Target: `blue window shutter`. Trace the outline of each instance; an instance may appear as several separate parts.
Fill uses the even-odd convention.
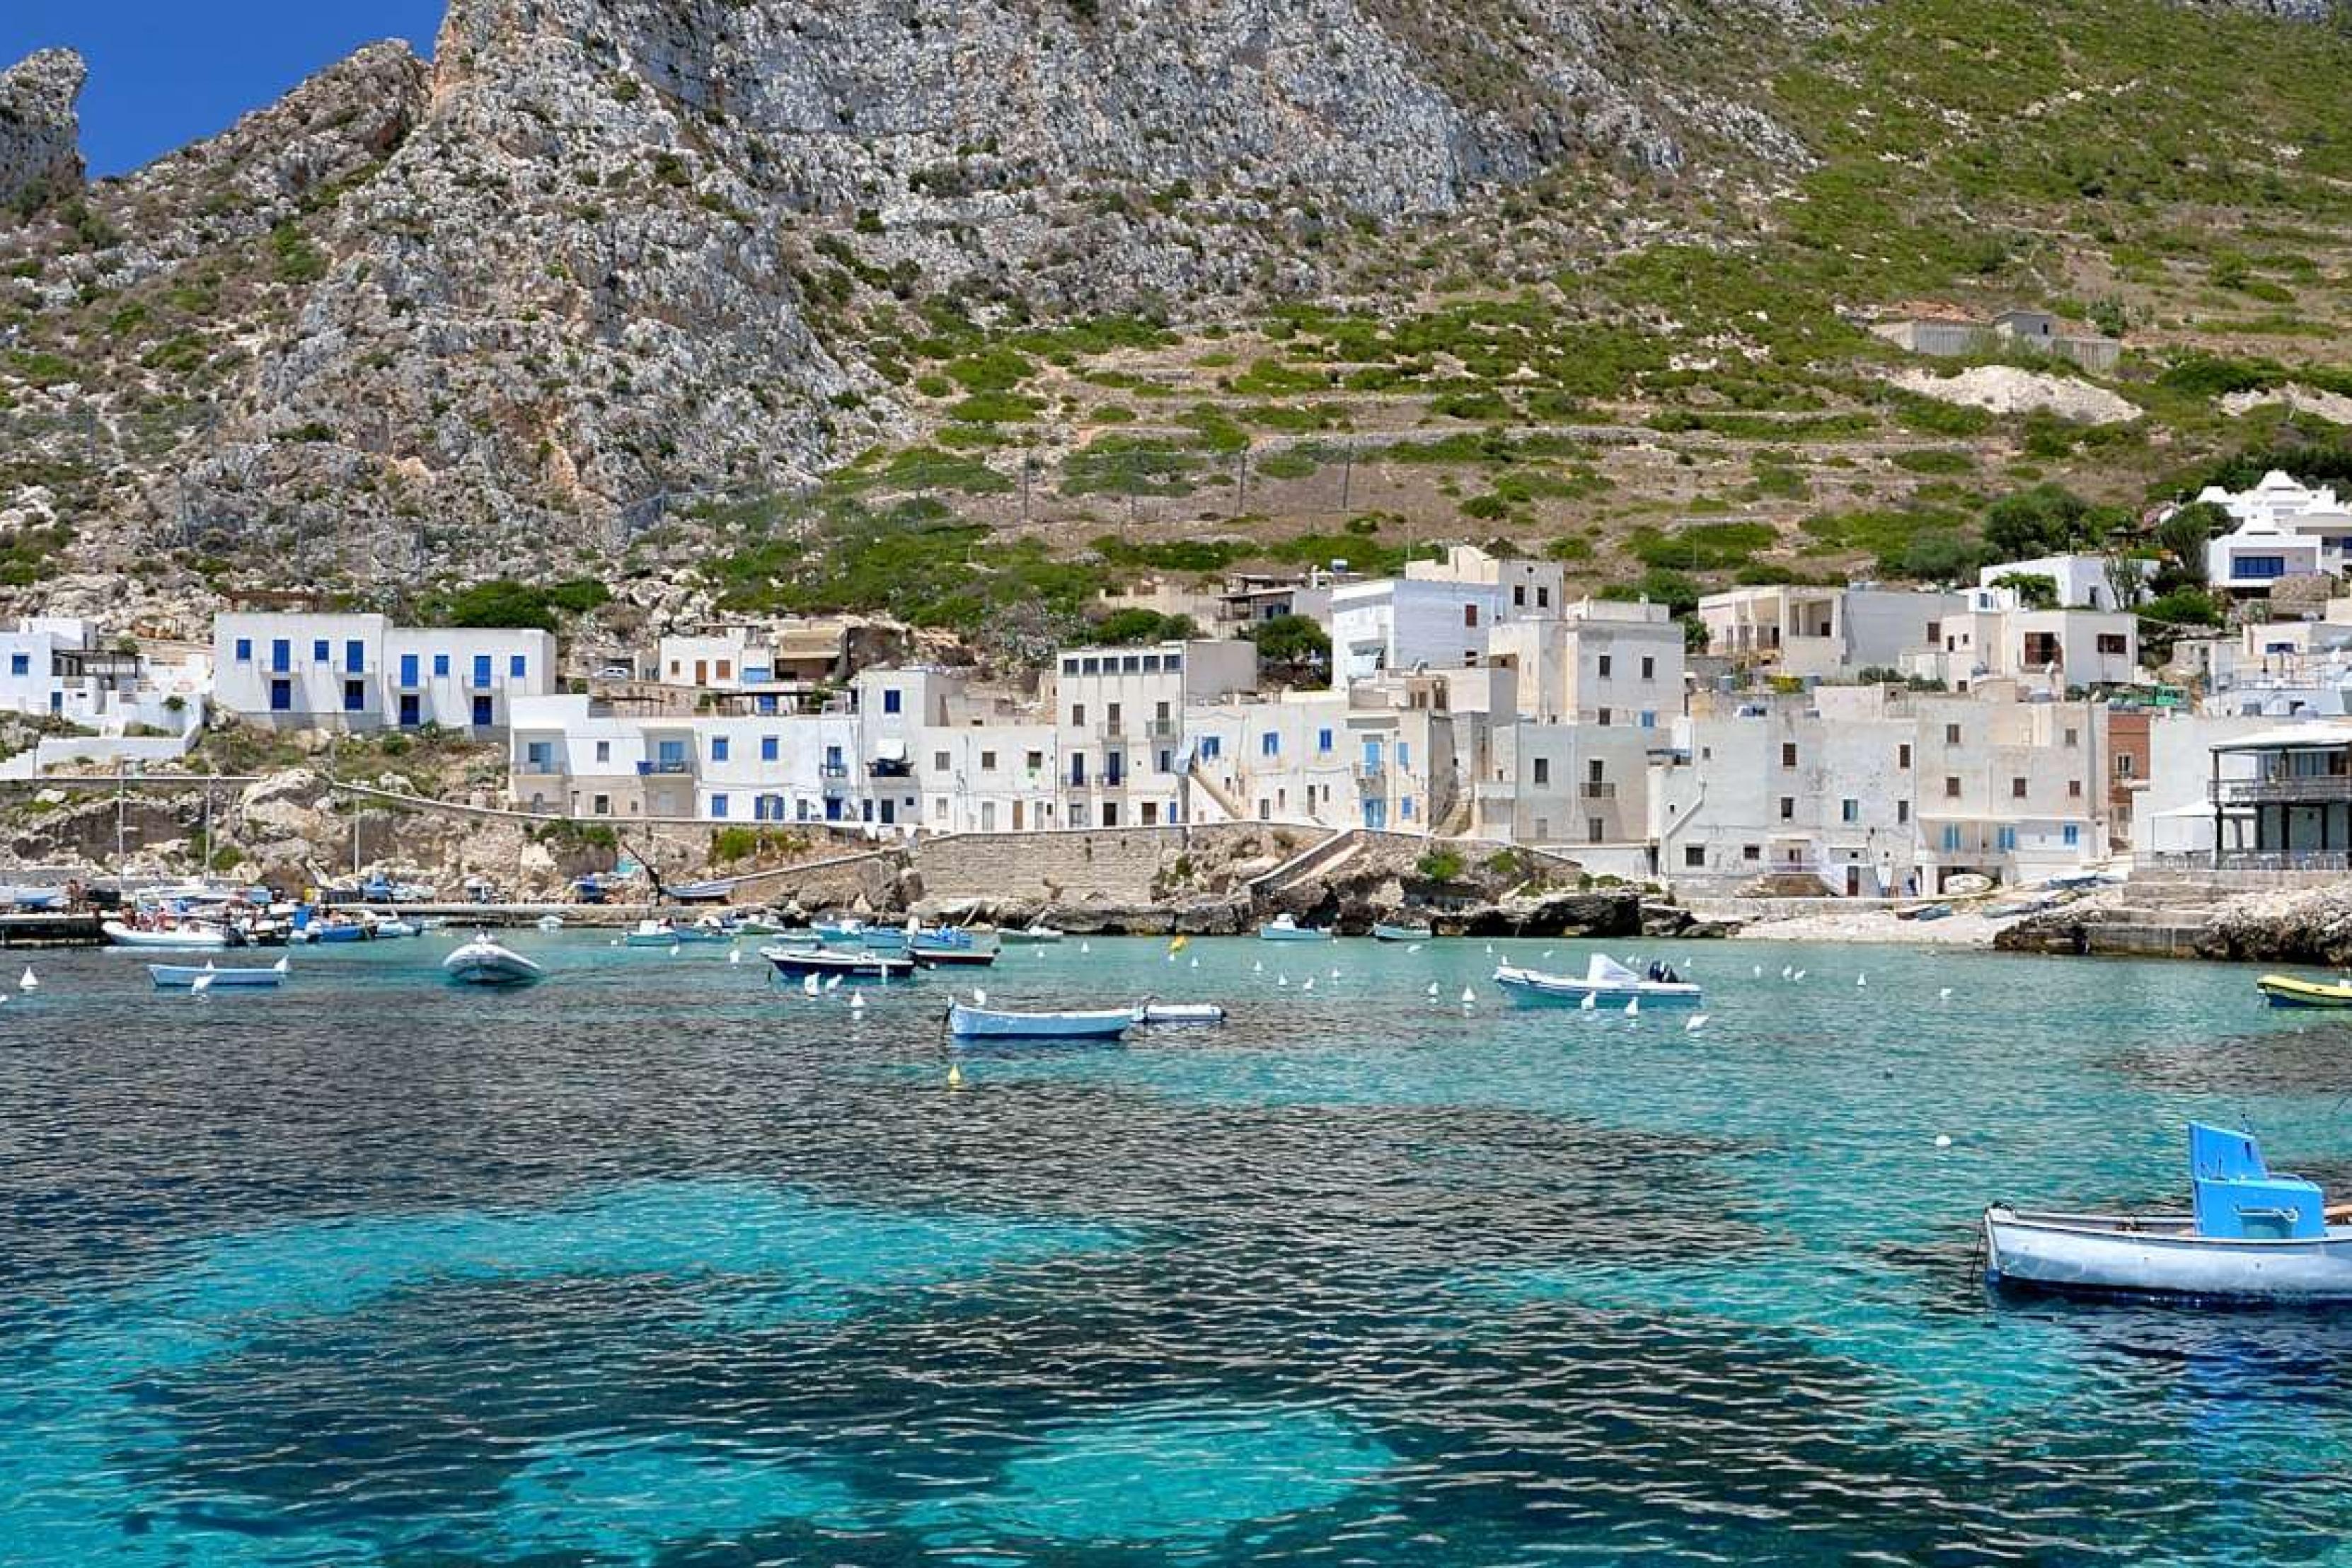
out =
[[[723,794],[716,794],[711,796],[711,814],[714,818],[726,818],[729,813],[729,797]]]
[[[509,669],[511,678],[519,680],[526,678],[527,665],[527,656],[518,654],[511,656]]]
[[[776,736],[762,737],[761,748],[761,757],[763,762],[776,762],[779,757],[779,743]]]
[[[313,658],[315,662],[324,663],[330,660],[330,645],[327,639],[321,638],[314,640],[313,648]]]
[[[252,642],[250,638],[241,637],[235,640],[235,657],[236,661],[242,663],[250,662],[252,658]]]
[[[726,737],[713,737],[710,742],[710,754],[713,762],[723,762],[729,760],[730,752],[730,742]]]
[[[450,656],[446,653],[438,653],[434,656],[433,673],[437,678],[446,678],[450,673]]]

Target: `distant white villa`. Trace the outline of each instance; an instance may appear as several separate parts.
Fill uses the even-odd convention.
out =
[[[2210,486],[2195,499],[2221,507],[2239,526],[2208,544],[2208,577],[2214,588],[2264,593],[2281,576],[2323,573],[2344,575],[2347,541],[2352,541],[2352,514],[2332,487],[2308,489],[2283,471],[2270,470],[2252,489],[2238,493]]]

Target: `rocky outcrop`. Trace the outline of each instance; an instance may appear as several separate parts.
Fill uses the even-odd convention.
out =
[[[88,70],[80,55],[67,49],[44,49],[0,74],[0,207],[29,207],[79,187],[83,174],[76,107]]]

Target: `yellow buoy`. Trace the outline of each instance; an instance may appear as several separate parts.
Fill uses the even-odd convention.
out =
[[[947,1080],[950,1089],[960,1089],[964,1085],[960,1064],[951,1062]]]

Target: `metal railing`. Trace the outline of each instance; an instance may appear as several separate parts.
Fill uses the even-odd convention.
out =
[[[1580,793],[1582,798],[1591,800],[1612,800],[1617,797],[1618,786],[1613,783],[1588,781],[1581,785]]]
[[[654,760],[641,760],[636,763],[636,772],[641,776],[664,775],[684,775],[689,772],[691,765],[688,761],[681,759],[657,759]]]
[[[2221,805],[2316,804],[2352,801],[2352,774],[2318,774],[2274,779],[2252,780],[2223,780],[2209,784],[2208,799]]]

